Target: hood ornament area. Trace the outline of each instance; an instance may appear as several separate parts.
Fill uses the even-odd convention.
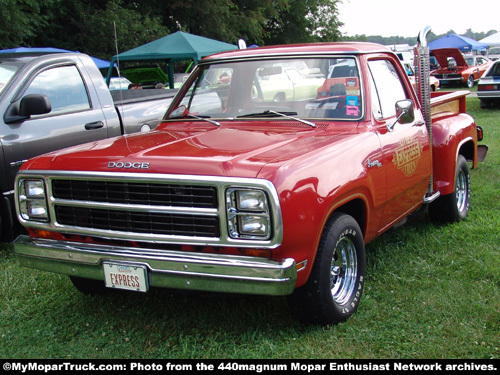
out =
[[[125,162],[119,161],[117,162],[108,162],[107,166],[108,168],[119,169],[136,169],[134,170],[141,169],[149,169],[151,163],[147,162]]]

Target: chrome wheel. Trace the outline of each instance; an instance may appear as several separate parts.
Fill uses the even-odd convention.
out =
[[[468,179],[463,170],[460,170],[457,177],[456,186],[456,199],[458,212],[463,212],[467,206],[469,190],[468,185]]]
[[[357,276],[357,264],[356,249],[354,244],[350,238],[344,237],[337,245],[331,262],[330,281],[330,287],[332,296],[336,303],[340,305],[345,305],[350,299],[355,289]]]
[[[430,204],[429,209],[429,213],[432,219],[437,222],[454,222],[464,220],[468,215],[470,207],[471,192],[470,171],[466,160],[463,155],[459,155],[457,159],[454,190],[450,194],[442,195],[435,201]]]

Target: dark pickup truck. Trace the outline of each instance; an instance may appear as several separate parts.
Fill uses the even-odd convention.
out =
[[[11,240],[16,222],[12,201],[14,190],[14,178],[20,166],[30,158],[51,151],[125,134],[150,130],[157,126],[174,95],[174,90],[135,90],[110,92],[98,68],[89,56],[79,53],[65,53],[45,54],[16,53],[0,55],[0,184],[1,188],[0,211],[0,234],[3,241]]]

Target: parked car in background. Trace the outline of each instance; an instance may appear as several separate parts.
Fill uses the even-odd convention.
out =
[[[357,93],[360,90],[358,76],[359,75],[357,66],[352,59],[348,59],[341,57],[343,58],[331,59],[327,77],[323,84],[317,90],[317,99],[338,96],[346,96],[348,91],[353,90]]]
[[[257,81],[254,86],[254,91],[256,98],[266,102],[271,101],[279,102],[289,100],[304,100],[316,95],[316,91],[324,82],[326,78],[310,78],[306,76],[299,70],[293,67],[286,67],[276,64],[275,65],[263,66],[257,73]]]
[[[489,68],[481,78],[478,83],[477,90],[477,95],[480,100],[481,108],[487,108],[491,105],[496,105],[500,104],[500,60],[498,60]]]
[[[414,70],[412,64],[411,64],[407,62],[402,62],[405,69],[408,75],[413,88],[415,89],[416,87],[415,71]],[[430,75],[429,80],[429,84],[431,92],[434,92],[440,89],[440,81],[435,77]]]
[[[436,70],[432,71],[431,75],[439,79],[441,85],[454,84],[464,85],[470,88],[473,87],[475,82],[479,80],[484,73],[493,63],[492,61],[482,56],[469,56],[465,57],[458,48],[443,48],[441,49],[434,49],[432,53],[438,61],[440,67]]]
[[[113,77],[110,79],[109,90],[128,90],[129,86],[132,82],[127,79],[128,78],[122,77]]]
[[[487,57],[493,61],[500,60],[500,47],[490,47],[488,51]]]

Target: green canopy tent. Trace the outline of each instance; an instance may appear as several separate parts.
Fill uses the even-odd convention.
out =
[[[186,60],[192,60],[195,64],[202,58],[214,53],[237,49],[238,46],[211,39],[179,31],[159,39],[135,48],[112,57],[110,67],[116,63],[134,61],[138,62],[149,61],[162,61],[168,64],[169,73],[168,75],[170,88],[173,88],[173,67],[172,62]],[[112,69],[110,68],[105,82],[109,83],[112,73]]]

